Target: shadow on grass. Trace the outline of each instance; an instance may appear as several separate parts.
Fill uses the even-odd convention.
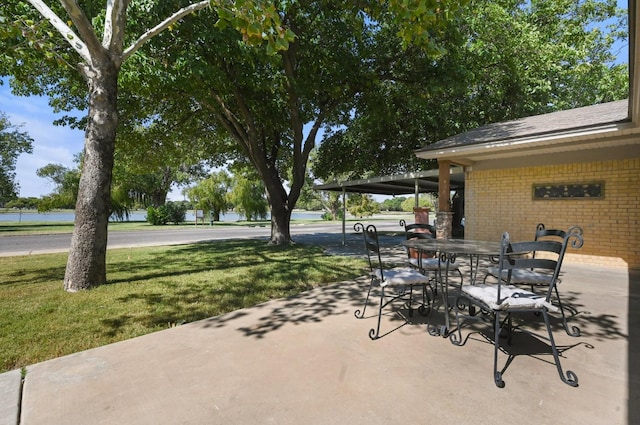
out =
[[[268,246],[264,241],[246,240],[201,243],[162,250],[135,261],[124,258],[111,263],[109,268],[116,277],[110,280],[110,284],[155,282],[152,290],[131,292],[117,298],[117,302],[134,305],[142,303],[147,307],[141,309],[142,313],[134,316],[125,314],[102,321],[106,328],[105,334],[111,336],[121,327],[130,322],[143,323],[145,327],[160,328],[201,320],[260,304],[272,299],[291,297],[317,287],[362,274],[361,269],[352,267],[355,260],[326,256],[322,247],[314,246]],[[299,316],[297,320],[313,320],[312,316],[331,309],[329,305],[319,304],[312,314],[305,318]]]
[[[27,271],[25,270],[18,270],[11,272],[4,271],[2,274],[2,278],[0,281],[0,286],[7,286],[25,284],[46,284],[55,281],[60,281],[61,287],[66,265],[53,267],[47,266],[40,267],[35,266]],[[25,280],[25,274],[28,273],[28,281]]]

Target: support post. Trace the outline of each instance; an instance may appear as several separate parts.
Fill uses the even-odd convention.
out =
[[[437,219],[436,228],[436,237],[439,239],[447,239],[451,238],[452,230],[452,216],[450,202],[450,171],[451,161],[447,160],[438,160],[439,168],[439,188],[438,211],[436,215]]]

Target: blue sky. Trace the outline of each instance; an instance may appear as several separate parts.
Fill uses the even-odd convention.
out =
[[[33,154],[21,154],[16,165],[16,179],[20,186],[20,197],[38,197],[52,192],[53,186],[48,180],[39,178],[36,174],[36,170],[50,163],[57,163],[69,167],[74,166],[73,156],[83,150],[84,132],[60,126],[54,126],[53,121],[63,115],[53,113],[47,98],[34,96],[28,97],[21,97],[12,95],[6,79],[0,89],[0,110],[6,113],[13,125],[23,125],[20,130],[28,133],[33,140]]]
[[[17,125],[24,124],[21,130],[27,132],[34,140],[32,154],[22,154],[18,159],[16,169],[16,179],[19,184],[21,197],[38,197],[48,194],[53,190],[53,185],[46,180],[37,177],[36,170],[50,163],[55,163],[70,167],[74,167],[73,156],[83,150],[84,132],[79,130],[73,130],[67,127],[54,126],[53,121],[63,115],[53,113],[47,99],[42,97],[18,97],[12,95],[6,79],[4,84],[0,86],[0,110],[7,114],[12,124]],[[619,55],[618,62],[628,62],[628,44],[613,49]],[[183,199],[179,193],[174,192],[170,195],[170,199]],[[618,0],[618,6],[626,8],[628,4],[627,0]]]

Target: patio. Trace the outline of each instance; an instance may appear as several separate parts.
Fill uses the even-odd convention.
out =
[[[452,345],[448,339],[428,336],[424,318],[417,316],[414,324],[405,324],[396,314],[385,317],[382,330],[396,329],[374,342],[367,335],[376,318],[356,319],[353,314],[364,298],[365,278],[308,291],[295,297],[273,301],[258,306],[30,366],[24,384],[21,425],[52,424],[273,424],[348,424],[435,423],[482,424],[512,422],[522,424],[569,423],[592,424],[634,424],[640,422],[640,362],[637,355],[639,340],[640,273],[626,270],[565,264],[561,289],[566,299],[579,313],[571,322],[581,327],[582,337],[568,337],[558,325],[556,335],[558,345],[563,348],[563,366],[579,375],[579,388],[571,388],[560,381],[550,355],[528,355],[540,348],[529,344],[514,345],[520,352],[504,374],[506,388],[497,389],[491,376],[492,346],[476,332],[462,348]],[[15,424],[8,408],[16,391],[0,394],[0,414],[0,423]],[[15,371],[0,376],[0,383],[15,382]]]

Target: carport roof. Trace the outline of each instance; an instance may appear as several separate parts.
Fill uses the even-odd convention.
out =
[[[370,194],[391,195],[416,194],[416,184],[418,193],[438,192],[439,170],[427,170],[429,171],[416,172],[364,179],[347,181],[338,181],[326,184],[319,185],[315,185],[313,189],[328,191],[343,191],[351,193],[363,193]],[[450,171],[450,184],[452,190],[464,187],[464,173],[462,167],[453,167]]]

